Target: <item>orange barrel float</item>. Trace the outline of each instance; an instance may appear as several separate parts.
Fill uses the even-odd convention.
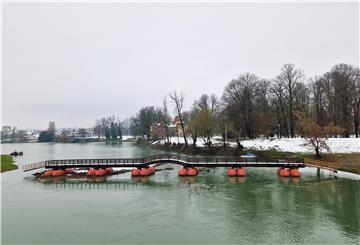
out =
[[[65,171],[66,174],[75,174],[75,172],[73,168],[66,168]]]
[[[229,169],[228,168],[227,174],[229,177],[233,177],[237,176],[237,169],[233,168]]]
[[[178,171],[178,176],[187,176],[187,174],[188,170],[185,168],[183,168]]]
[[[55,170],[54,172],[53,170],[52,176],[56,177],[54,176],[60,176],[65,175],[65,171],[63,170]]]
[[[151,174],[151,170],[148,168],[142,168],[140,172],[140,176],[147,176]]]
[[[101,168],[95,171],[95,176],[102,176],[107,174],[107,171]]]
[[[135,168],[131,171],[131,176],[135,177],[140,176],[140,173],[141,169]]]
[[[112,167],[108,167],[105,169],[108,174],[112,174],[113,172],[113,168]]]
[[[236,173],[237,171],[237,176],[241,177],[245,177],[246,175],[246,170],[244,168],[241,168],[237,169]]]
[[[279,170],[278,173],[281,177],[289,177],[290,175],[290,173],[288,169],[283,168]]]
[[[54,171],[55,170],[48,170],[44,172],[42,176],[44,177],[48,177],[52,176],[52,175]]]
[[[155,169],[154,167],[149,167],[150,173],[150,174],[154,174],[156,170]]]
[[[293,177],[300,177],[300,175],[301,175],[299,170],[297,169],[292,169],[288,172],[290,172],[290,176]]]
[[[95,169],[89,169],[86,174],[88,175],[86,176],[94,176],[96,171]]]
[[[140,171],[140,176],[148,176],[155,173],[155,169],[154,167],[151,167],[147,168],[142,168]]]
[[[198,170],[195,168],[191,168],[187,170],[187,175],[190,176],[196,176],[198,174]]]

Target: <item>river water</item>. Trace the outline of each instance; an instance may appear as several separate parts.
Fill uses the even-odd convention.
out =
[[[149,243],[158,244],[189,243],[193,244],[260,243],[274,244],[313,243],[360,244],[360,181],[324,175],[317,177],[314,171],[303,170],[301,179],[283,179],[277,176],[275,169],[248,169],[248,176],[244,178],[227,178],[225,169],[220,168],[201,172],[198,177],[181,179],[177,175],[178,166],[169,164],[158,168],[173,167],[175,169],[160,171],[148,179],[132,180],[129,173],[108,177],[105,181],[100,179],[90,183],[86,179],[66,180],[43,183],[32,177],[31,172],[22,173],[21,169],[1,174],[2,210],[1,238],[3,244],[50,244]],[[16,158],[18,165],[49,159],[119,157],[140,157],[160,153],[153,149],[134,146],[130,143],[107,145],[103,143],[75,144],[62,144],[31,143],[27,144],[2,144],[2,153],[9,153],[15,150],[24,151],[24,156]]]

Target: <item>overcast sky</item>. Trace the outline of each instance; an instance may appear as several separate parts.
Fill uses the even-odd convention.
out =
[[[133,115],[143,106],[151,105],[160,106],[164,96],[174,89],[185,93],[188,108],[202,93],[213,93],[220,97],[226,84],[240,73],[251,72],[263,78],[274,78],[284,63],[293,63],[304,70],[307,77],[322,74],[338,63],[359,64],[359,12],[357,3],[233,3],[223,4],[135,3],[36,3],[8,3],[3,5],[3,125],[11,125],[20,128],[46,128],[49,120],[55,121],[57,127],[91,127],[97,118],[109,115],[117,115],[123,118]]]

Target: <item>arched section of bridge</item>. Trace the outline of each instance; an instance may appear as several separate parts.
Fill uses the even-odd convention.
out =
[[[147,166],[153,164],[157,164],[162,163],[166,164],[170,163],[180,165],[186,167],[190,165],[192,165],[188,162],[183,160],[173,159],[155,159],[151,160],[146,162],[145,161],[143,165]]]

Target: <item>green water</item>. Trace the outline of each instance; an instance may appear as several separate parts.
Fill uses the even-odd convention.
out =
[[[325,175],[319,178],[315,175],[315,171],[305,170],[301,179],[280,179],[274,169],[248,169],[248,176],[244,178],[228,178],[223,168],[200,172],[199,177],[179,179],[176,165],[166,165],[159,168],[172,167],[176,169],[158,172],[149,178],[132,180],[129,173],[110,177],[89,182],[85,179],[65,180],[43,183],[33,178],[30,173],[23,173],[19,170],[1,174],[2,206],[2,222],[1,226],[2,244],[42,244],[59,243],[63,244],[136,243],[192,243],[214,244],[235,243],[283,243],[360,244],[360,180],[329,177]],[[87,144],[2,144],[2,152],[8,153],[16,149],[24,152],[24,156],[16,159],[19,165],[47,159],[66,158],[116,157],[137,157],[160,153],[152,149],[135,147],[130,142],[119,145],[106,145],[101,143]]]

